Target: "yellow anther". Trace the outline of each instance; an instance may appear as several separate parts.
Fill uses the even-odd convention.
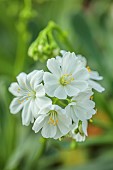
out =
[[[22,101],[18,100],[18,103],[21,104],[21,102]]]
[[[90,99],[93,100],[94,96],[91,96]]]
[[[17,90],[18,94],[20,92],[20,88],[18,88]]]
[[[58,119],[55,120],[51,115],[48,122],[48,124],[50,124],[56,126],[58,122]]]
[[[18,103],[21,104],[25,101],[24,100],[20,101],[22,100],[18,100]]]
[[[89,119],[89,122],[92,123],[94,121],[91,119]]]
[[[57,118],[56,123],[58,123],[58,119]]]
[[[87,68],[88,72],[91,72],[91,70],[89,66],[85,67]]]
[[[74,79],[72,76],[72,74],[64,74],[60,79],[60,84],[64,86],[71,83],[71,81],[75,80]]]

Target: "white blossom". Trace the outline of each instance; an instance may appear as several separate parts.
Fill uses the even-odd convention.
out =
[[[40,129],[41,131],[41,133],[43,137],[48,138],[52,138],[57,139],[65,135],[69,132],[71,128],[72,122],[71,118],[67,116],[65,109],[63,109],[57,105],[48,105],[48,106],[40,110],[37,118],[36,121],[35,121],[32,129],[36,132],[35,133],[39,132]]]
[[[94,110],[95,104],[90,98],[92,95],[93,94],[91,90],[87,90],[86,92],[82,92],[80,93],[76,96],[72,98],[70,103],[66,106],[66,111],[68,114],[76,124],[77,120],[81,120],[82,121],[90,119],[95,113],[96,111]]]
[[[77,123],[73,124],[72,129],[69,134],[70,134],[70,136],[78,142],[81,142],[85,141],[86,137],[87,135],[88,137],[87,130],[88,122],[87,121],[83,121],[83,122],[78,121]]]
[[[34,71],[28,74],[28,75],[25,73],[20,73],[17,77],[17,82],[12,83],[9,88],[9,90],[15,97],[12,101],[10,105],[10,112],[14,114],[18,113],[21,109],[22,111],[22,124],[27,126],[29,123],[34,121],[34,117],[37,117],[37,113],[39,112],[40,108],[41,108],[49,104],[51,104],[51,100],[49,98],[45,97],[45,90],[43,84],[39,84],[42,82],[43,76],[43,72],[42,70],[38,71],[39,70],[34,70]]]
[[[58,56],[56,59],[54,58],[48,60],[47,62],[47,66],[49,70],[52,73],[46,72],[44,74],[44,81],[46,92],[49,96],[54,97],[54,96],[60,99],[66,99],[68,95],[69,96],[71,97],[78,94],[79,92],[87,90],[88,84],[87,80],[89,79],[89,75],[88,71],[83,65],[81,61],[76,57],[74,53],[67,52],[63,55],[62,60],[63,61],[58,60]]]

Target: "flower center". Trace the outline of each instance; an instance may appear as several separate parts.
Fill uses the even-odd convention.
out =
[[[36,94],[36,92],[34,91],[30,91],[27,95],[29,96],[27,97],[31,97],[35,98]]]
[[[50,110],[48,113],[50,117],[49,118],[48,124],[56,126],[58,123],[57,115],[58,113],[54,110]]]
[[[60,84],[64,86],[71,83],[74,79],[72,76],[72,74],[64,74],[60,79]]]

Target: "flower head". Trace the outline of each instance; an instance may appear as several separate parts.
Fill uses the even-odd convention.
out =
[[[56,59],[54,58],[48,60],[47,62],[47,66],[49,70],[52,73],[46,72],[44,74],[44,80],[46,92],[49,96],[53,97],[54,96],[60,99],[66,99],[68,95],[69,96],[71,97],[78,94],[80,92],[86,90],[88,86],[88,82],[87,81],[89,78],[89,74],[87,69],[83,66],[81,61],[76,57],[74,53],[66,52],[63,56],[61,61],[57,59],[59,58],[57,57]]]
[[[35,132],[36,133],[41,129],[42,129],[41,133],[43,137],[48,138],[52,138],[57,139],[65,135],[70,131],[72,122],[70,116],[69,118],[65,111],[65,110],[60,107],[57,105],[48,105],[48,106],[42,109],[41,109],[35,122],[34,123],[33,128],[32,128]]]
[[[26,73],[20,73],[17,77],[17,82],[12,83],[9,88],[9,90],[15,97],[12,101],[10,105],[10,112],[14,114],[18,113],[22,108],[22,121],[23,125],[29,125],[29,123],[34,121],[34,117],[36,117],[38,112],[42,106],[43,105],[50,104],[51,102],[51,100],[46,97],[45,96],[45,90],[43,84],[40,84],[42,80],[43,76],[43,72],[41,69],[40,71],[36,70],[27,75]]]

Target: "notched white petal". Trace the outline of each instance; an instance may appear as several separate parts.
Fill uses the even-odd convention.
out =
[[[43,85],[44,84],[39,84],[41,85],[37,85],[35,88],[36,93],[36,97],[43,97],[45,94],[45,89]]]
[[[10,91],[8,92],[10,92],[15,96],[21,96],[23,91],[22,90],[18,84],[19,83],[13,82],[15,83],[11,83],[11,84],[8,90]]]
[[[19,97],[15,98],[14,98],[11,103],[9,109],[10,107],[10,112],[13,114],[15,114],[19,112],[23,107],[23,100],[22,102],[21,98],[17,98]]]

